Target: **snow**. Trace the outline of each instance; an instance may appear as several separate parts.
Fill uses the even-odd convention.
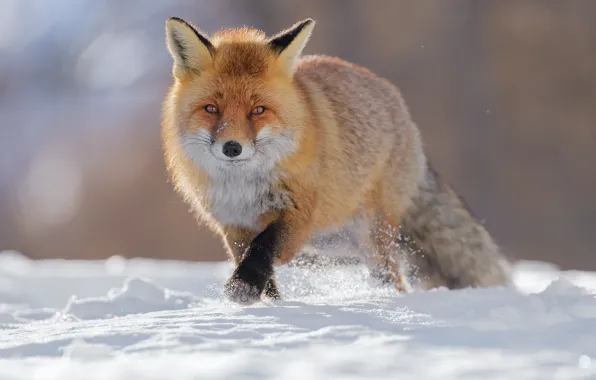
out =
[[[522,262],[515,267],[514,287],[508,288],[418,291],[407,294],[398,294],[371,281],[365,268],[357,265],[319,269],[284,267],[278,270],[279,285],[284,301],[264,302],[245,307],[233,304],[221,298],[221,286],[233,269],[230,263],[194,263],[114,258],[92,262],[53,260],[33,262],[14,252],[0,253],[0,380],[136,379],[361,379],[596,379],[596,272],[563,272],[546,263]]]

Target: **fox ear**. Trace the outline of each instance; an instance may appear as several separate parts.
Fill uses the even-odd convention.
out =
[[[278,56],[278,59],[284,71],[291,75],[294,73],[295,64],[302,51],[307,43],[315,24],[314,20],[310,19],[307,19],[297,23],[288,29],[281,32],[270,38],[268,42],[270,46]]]
[[[206,67],[212,64],[212,56],[215,50],[211,42],[189,23],[177,17],[170,17],[166,23],[166,36],[168,49],[174,60],[173,74],[177,79],[193,71],[197,73],[202,71]]]

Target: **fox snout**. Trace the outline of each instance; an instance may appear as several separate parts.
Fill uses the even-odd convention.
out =
[[[187,156],[192,159],[195,164],[206,170],[214,176],[221,170],[234,169],[240,165],[247,170],[271,170],[275,164],[290,154],[295,150],[296,144],[293,134],[286,130],[275,132],[269,127],[261,129],[254,137],[238,133],[213,133],[206,129],[199,129],[192,132],[186,132],[181,135],[181,144]]]

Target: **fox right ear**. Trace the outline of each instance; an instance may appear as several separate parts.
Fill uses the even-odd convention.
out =
[[[170,17],[166,23],[166,33],[168,49],[174,60],[173,74],[177,78],[183,77],[193,71],[197,73],[201,72],[206,67],[212,64],[212,56],[215,50],[211,42],[189,23],[177,17]]]
[[[291,76],[294,72],[295,65],[297,60],[309,39],[315,24],[314,20],[310,19],[305,20],[297,23],[288,29],[283,31],[272,37],[268,41],[269,45],[278,56],[278,59],[281,64],[282,69]]]

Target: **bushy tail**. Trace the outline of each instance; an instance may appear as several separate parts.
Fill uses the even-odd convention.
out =
[[[402,221],[402,238],[400,243],[407,253],[406,257],[423,287],[428,288],[443,286],[450,288],[477,287],[507,285],[510,281],[510,264],[500,251],[488,232],[472,214],[461,197],[456,194],[449,186],[443,183],[433,169],[429,165],[425,179],[420,185],[418,193]]]

